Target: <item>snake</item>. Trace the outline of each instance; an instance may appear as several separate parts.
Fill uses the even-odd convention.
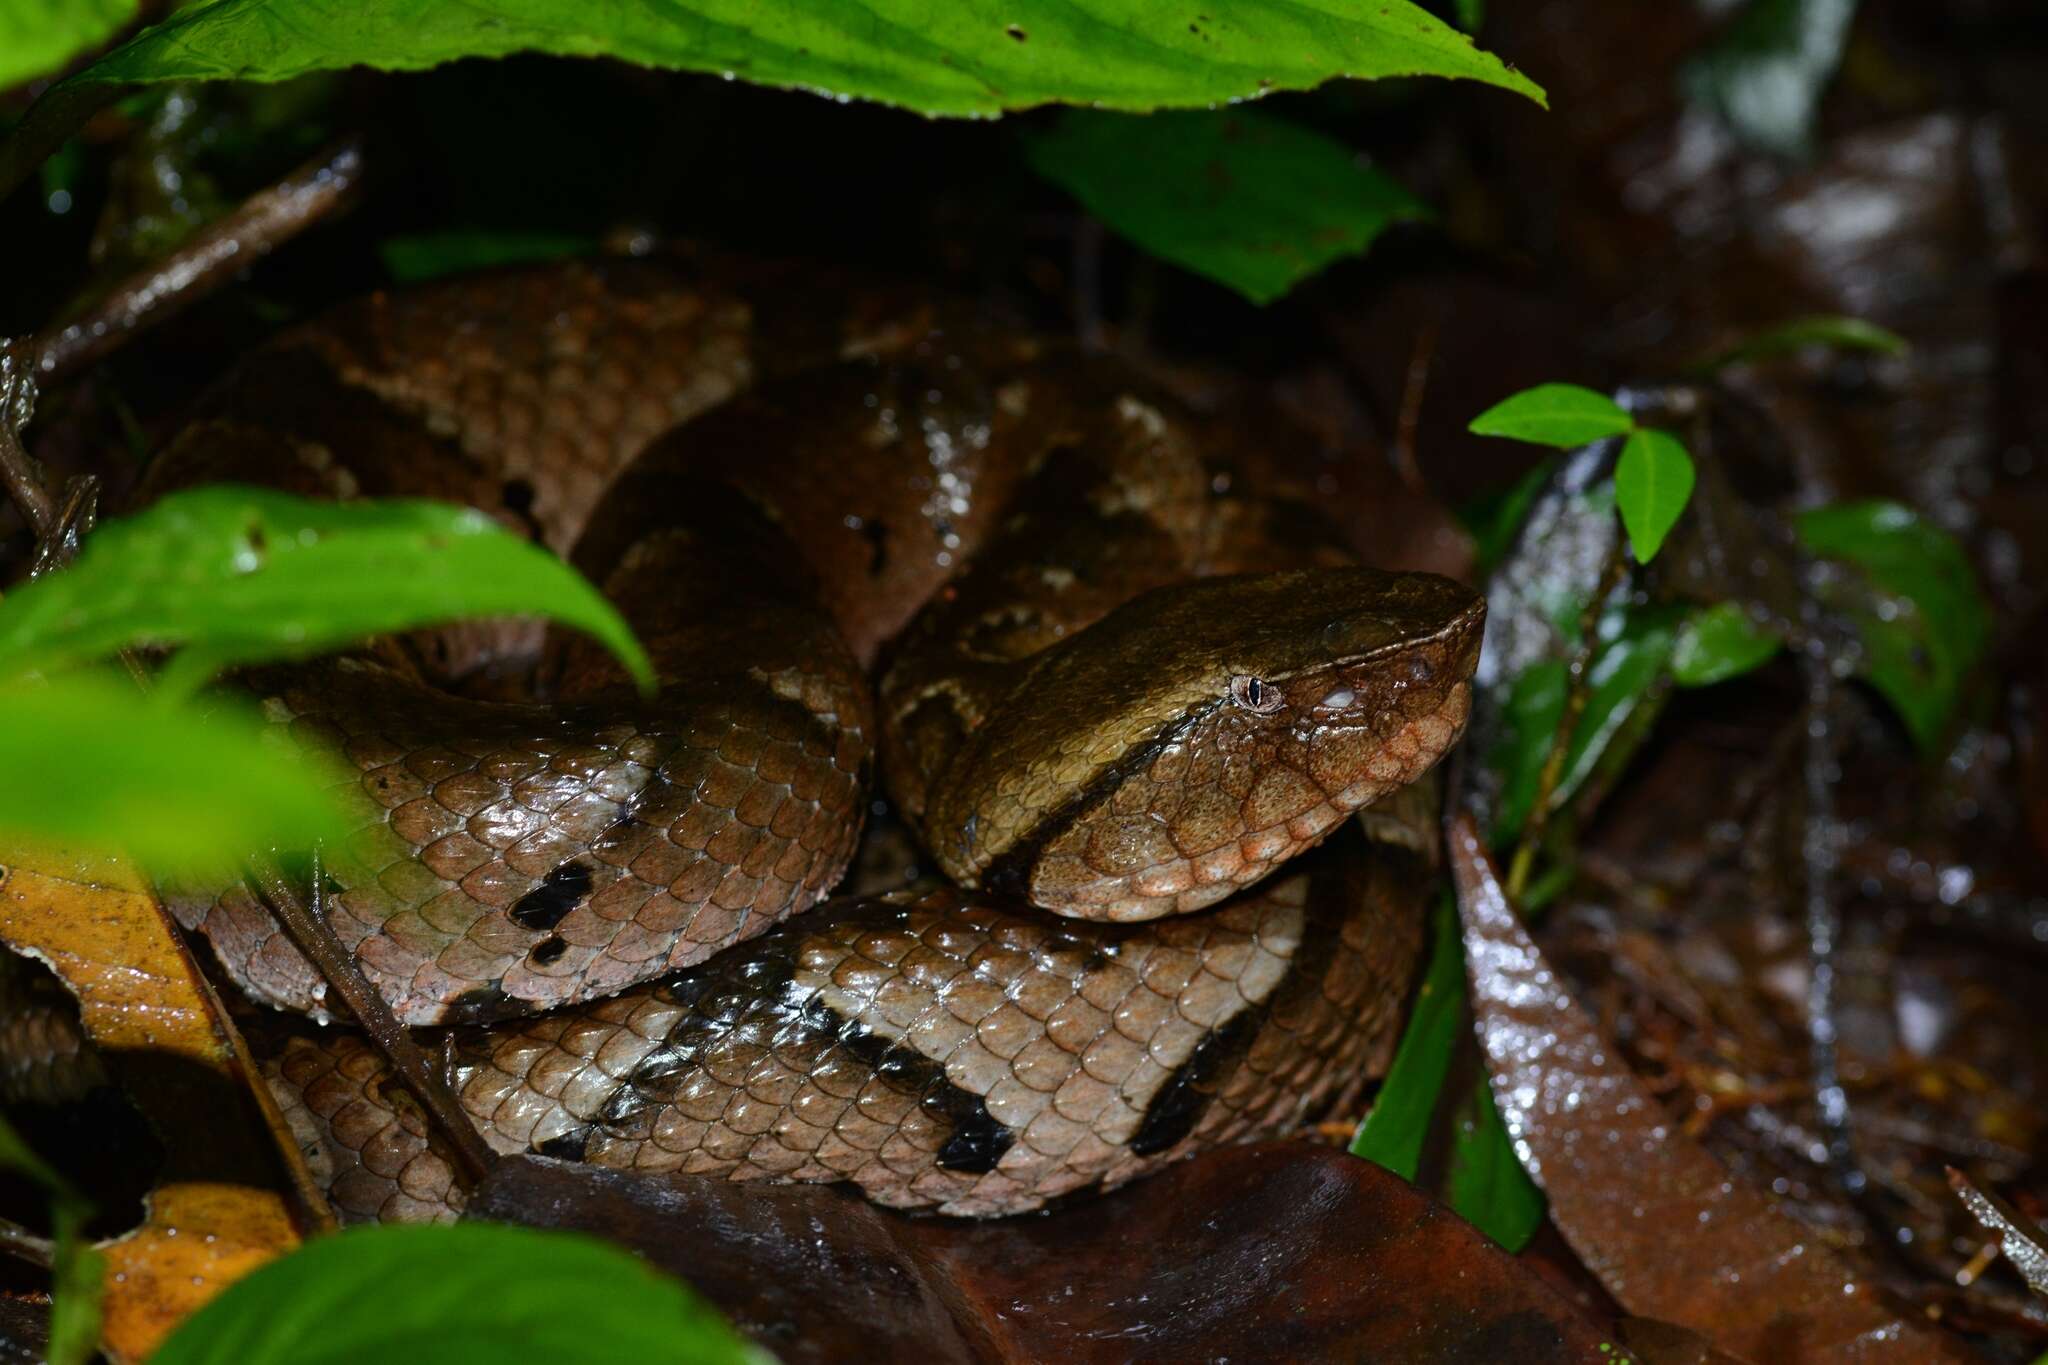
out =
[[[1286,1133],[1314,1108],[1355,1098],[1389,1058],[1416,969],[1431,872],[1419,838],[1368,840],[1355,816],[1405,830],[1397,809],[1463,732],[1484,601],[1448,577],[1367,567],[1273,434],[1226,433],[1137,367],[912,289],[800,264],[718,261],[680,254],[535,265],[377,292],[279,332],[208,389],[150,467],[138,501],[200,483],[245,482],[323,498],[428,497],[472,505],[561,556],[606,594],[645,645],[660,682],[650,696],[591,638],[525,621],[465,623],[401,634],[333,658],[250,669],[237,678],[288,742],[332,755],[352,826],[321,863],[324,914],[402,1022],[435,1031],[452,1089],[490,1147],[643,1172],[849,1184],[884,1206],[969,1216],[1009,1215],[1124,1181],[1210,1146]],[[466,1197],[448,1153],[368,1041],[307,1024],[266,1067],[292,1132],[347,1220],[455,1217]],[[252,1000],[325,1021],[329,987],[245,884],[166,888],[166,902]],[[935,876],[897,889],[840,888],[883,795]]]

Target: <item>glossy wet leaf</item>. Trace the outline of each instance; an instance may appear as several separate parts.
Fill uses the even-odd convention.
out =
[[[1632,417],[1610,398],[1593,390],[1570,384],[1544,384],[1519,392],[1483,412],[1470,423],[1469,430],[1478,435],[1505,437],[1569,450],[1603,438],[1624,435],[1635,429]]]
[[[653,682],[647,657],[614,607],[566,564],[473,510],[443,503],[398,499],[337,504],[247,486],[215,485],[172,495],[138,514],[102,524],[70,567],[27,584],[0,603],[0,677],[69,668],[106,658],[124,645],[187,646],[200,668],[174,666],[187,684],[201,683],[212,669],[262,660],[313,656],[377,634],[474,616],[539,615],[586,630],[607,645],[645,685]]]
[[[1444,1194],[1454,1209],[1509,1252],[1520,1252],[1541,1225],[1545,1216],[1545,1198],[1520,1164],[1484,1077],[1467,1095],[1453,1121],[1453,1145]]]
[[[1478,499],[1457,509],[1457,517],[1474,539],[1478,568],[1483,572],[1498,564],[1508,553],[1537,495],[1554,470],[1557,456],[1542,459],[1508,488],[1496,494]]]
[[[391,237],[380,243],[379,254],[391,278],[402,283],[415,283],[448,275],[490,268],[547,261],[590,254],[598,248],[594,240],[568,233],[469,231]]]
[[[1690,455],[1676,438],[1655,428],[1634,431],[1625,443],[1615,469],[1615,502],[1638,562],[1651,562],[1689,501],[1697,478]]]
[[[1839,63],[1857,0],[1752,0],[1686,69],[1683,82],[1689,98],[1713,111],[1740,139],[1754,147],[1786,156],[1802,155],[1810,149],[1815,110]]]
[[[152,1359],[158,1365],[340,1365],[368,1361],[491,1365],[513,1359],[605,1365],[623,1361],[686,1361],[696,1365],[757,1365],[768,1358],[736,1337],[718,1315],[681,1284],[623,1251],[586,1237],[486,1224],[366,1227],[320,1239],[244,1278],[189,1319]]]
[[[1950,1186],[1981,1225],[1997,1239],[2002,1252],[2036,1295],[2048,1298],[2048,1231],[1998,1196],[1980,1189],[1952,1166],[1947,1172]]]
[[[1267,303],[1335,260],[1362,252],[1391,223],[1427,217],[1427,209],[1392,178],[1362,162],[1354,151],[1330,137],[1264,113],[1235,109],[1136,115],[1071,110],[1025,138],[1025,150],[1035,170],[1068,190],[1106,224],[1149,252],[1236,290],[1254,302]]]
[[[1448,831],[1478,1029],[1502,1118],[1548,1201],[1551,1219],[1585,1264],[1628,1312],[1688,1327],[1740,1359],[1914,1365],[1968,1360],[1959,1346],[1914,1315],[1895,1314],[1818,1236],[1781,1215],[1757,1186],[1732,1174],[1682,1131],[1576,1001],[1528,936],[1470,819],[1459,816]]]
[[[989,115],[1056,101],[1136,110],[1211,105],[1280,89],[1305,89],[1339,76],[1435,75],[1479,80],[1541,99],[1538,87],[1408,0],[1355,5],[1333,0],[1214,0],[1198,9],[1158,0],[871,0],[858,4],[818,5],[789,0],[618,0],[598,6],[576,0],[361,0],[348,4],[285,4],[275,0],[221,0],[184,9],[95,64],[75,81],[280,80],[311,71],[360,65],[411,71],[458,59],[531,51],[573,56],[607,56],[648,66],[724,74],[763,84],[885,102],[936,115]]]
[[[340,836],[349,826],[326,789],[342,780],[319,761],[280,743],[254,711],[224,701],[205,713],[145,697],[125,679],[84,673],[65,677],[51,685],[17,684],[0,691],[0,772],[35,775],[35,780],[0,782],[0,840],[45,845],[56,843],[130,855],[161,875],[209,874],[265,846],[300,846]]]
[[[978,1365],[993,1361],[1117,1365],[1132,1361],[1370,1361],[1377,1365],[1439,1365],[1446,1361],[1557,1365],[1608,1360],[1609,1337],[1534,1273],[1424,1193],[1381,1168],[1321,1145],[1293,1142],[1215,1149],[1113,1192],[1067,1203],[1042,1215],[988,1220],[895,1217],[842,1188],[629,1173],[527,1158],[507,1159],[477,1192],[470,1214],[500,1220],[527,1219],[615,1238],[681,1275],[730,1316],[736,1328],[793,1361],[906,1361]]]
[[[1991,623],[1989,607],[1966,556],[1953,538],[1906,507],[1881,500],[1812,508],[1797,519],[1798,535],[1813,552],[1852,566],[1879,595],[1875,602],[1847,592],[1839,604],[1849,612],[1867,654],[1860,671],[1899,713],[1924,751],[1937,749],[1955,713],[1965,685],[1989,644]]]
[[[1708,372],[1734,365],[1774,359],[1816,347],[1870,352],[1893,357],[1905,355],[1910,348],[1905,339],[1885,328],[1857,318],[1837,315],[1816,315],[1797,319],[1756,333],[1695,367]]]
[[[78,56],[102,44],[133,19],[139,7],[136,0],[8,0],[0,5],[0,91],[31,79],[53,73]]]
[[[1721,602],[1694,612],[1679,629],[1670,658],[1674,681],[1685,687],[1707,686],[1742,675],[1767,662],[1783,647],[1778,636],[1754,622],[1740,603]]]
[[[1411,1181],[1416,1178],[1431,1121],[1457,1042],[1465,1028],[1464,971],[1455,908],[1447,895],[1438,907],[1431,957],[1396,1054],[1371,1108],[1350,1145],[1350,1151]]]
[[[50,1165],[28,1147],[11,1125],[0,1117],[0,1166],[28,1177],[50,1198],[52,1231],[51,1300],[47,1365],[80,1365],[94,1356],[99,1344],[104,1259],[86,1241],[83,1230],[92,1208],[82,1195]]]

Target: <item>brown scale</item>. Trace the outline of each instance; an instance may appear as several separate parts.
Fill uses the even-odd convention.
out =
[[[766,961],[731,949],[825,896],[852,857],[876,753],[908,822],[972,902],[832,912],[820,934],[863,914],[923,915],[913,936],[937,949],[984,934],[990,963],[1013,938],[1141,933],[1048,919],[1143,921],[1225,902],[1433,764],[1463,730],[1484,605],[1448,579],[1356,568],[1317,512],[1226,476],[1178,405],[1107,362],[875,291],[761,266],[697,275],[676,263],[614,262],[510,273],[365,300],[283,335],[221,384],[153,470],[150,491],[236,477],[328,496],[419,494],[469,501],[563,552],[617,603],[653,656],[663,687],[646,700],[594,643],[512,624],[418,633],[350,657],[248,677],[292,738],[342,756],[359,828],[326,858],[334,926],[408,1022],[472,1024],[596,1000],[584,1010],[513,1025],[464,1083],[500,1145],[576,1145],[595,1161],[861,1182],[881,1199],[972,1213],[1027,1207],[1064,1189],[1126,1178],[1152,1158],[1133,1123],[1166,1102],[1134,1071],[1124,1107],[1085,1119],[1014,1107],[1035,1069],[1003,1076],[909,1044],[879,1015],[854,1039],[815,1029],[776,1085],[716,1113],[620,1056],[665,1048],[694,1006],[645,983],[704,961],[720,981]],[[397,1179],[405,1195],[344,1195],[349,1206],[416,1213],[445,1204],[358,1043],[294,1052],[281,1073],[331,1128],[343,1181]],[[325,987],[256,901],[234,890],[170,897],[258,999],[318,1013]],[[1136,1047],[1165,1078],[1201,1063],[1227,1079],[1213,1018],[1175,991],[1130,996],[1110,1048]],[[1250,925],[1289,910],[1287,882],[1127,942],[1236,983]],[[1005,996],[986,965],[939,991],[947,1008],[985,996],[1006,1067],[1060,1051],[1053,1024]],[[1307,1067],[1298,1093],[1312,1097],[1357,1077],[1328,1046],[1288,1059],[1253,1041],[1268,1076]],[[841,1100],[883,1125],[819,1124],[813,1148],[740,1144]],[[1392,1029],[1375,994],[1346,1038],[1364,1056]],[[1188,1102],[1195,1134],[1220,1141],[1232,1109]],[[972,1173],[946,1152],[999,1146],[995,1168]],[[1257,1004],[1284,999],[1293,956],[1267,953],[1277,977]],[[781,1009],[765,976],[732,1009]],[[912,1086],[890,1068],[942,1068],[946,1087]],[[855,1020],[865,1006],[821,986],[811,997]],[[884,1089],[834,1092],[863,1068]]]
[[[1019,1213],[1078,1190],[1114,1186],[1203,1147],[1287,1134],[1307,1115],[1345,1101],[1386,1062],[1417,956],[1427,864],[1408,852],[1366,851],[1355,837],[1211,913],[1132,926],[1064,921],[993,907],[949,887],[917,896],[835,902],[696,968],[600,1002],[456,1035],[454,1081],[462,1103],[497,1150],[572,1155],[609,1167],[774,1180],[849,1181],[883,1204],[963,1215]],[[291,1120],[324,1165],[338,1206],[351,1219],[444,1218],[463,1203],[447,1156],[363,1041],[339,1034],[321,1042],[294,1040],[273,1068]]]

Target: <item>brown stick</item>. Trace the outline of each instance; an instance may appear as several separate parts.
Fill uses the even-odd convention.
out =
[[[443,1074],[392,1011],[382,995],[368,984],[355,960],[329,925],[324,906],[324,877],[316,852],[310,877],[310,904],[303,900],[276,863],[266,856],[252,859],[249,864],[252,879],[297,946],[317,966],[359,1024],[387,1058],[449,1144],[470,1184],[478,1182],[496,1165],[497,1155],[487,1146],[450,1089]]]
[[[81,318],[40,339],[35,366],[36,377],[46,383],[63,379],[122,345],[139,332],[170,317],[217,288],[227,278],[335,212],[350,199],[362,179],[363,159],[359,141],[351,136],[333,144],[275,184],[251,196],[237,208],[201,230],[163,260],[122,281]]]
[[[57,509],[19,438],[31,415],[37,390],[31,360],[34,352],[32,343],[0,343],[0,481],[40,543],[49,537],[57,522]]]

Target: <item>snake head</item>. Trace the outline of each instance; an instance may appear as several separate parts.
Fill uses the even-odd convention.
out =
[[[954,879],[1076,918],[1140,920],[1195,910],[1219,901],[1320,841],[1350,814],[1422,775],[1456,742],[1465,725],[1485,613],[1484,599],[1446,577],[1356,568],[1202,579],[1143,594],[1034,660],[1010,695],[968,739],[934,788],[925,823],[940,864]]]

